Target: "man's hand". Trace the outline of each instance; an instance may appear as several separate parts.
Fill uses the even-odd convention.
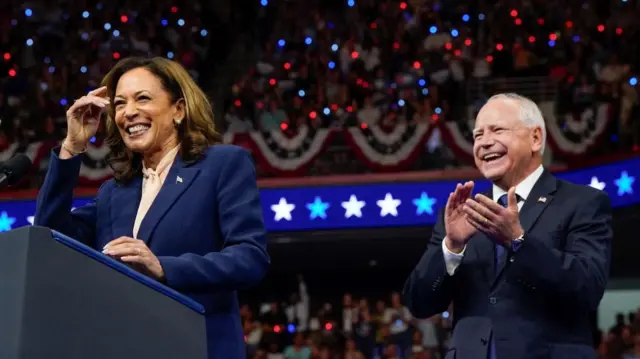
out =
[[[103,253],[130,264],[138,271],[160,281],[164,280],[164,272],[158,259],[151,251],[143,241],[128,237],[123,236],[110,242],[104,246]]]
[[[481,194],[475,195],[475,200],[471,199],[467,199],[463,208],[464,213],[466,214],[468,223],[477,229],[487,234],[490,238],[503,245],[510,247],[513,240],[523,235],[524,231],[520,225],[519,216],[515,191],[515,186],[508,191],[508,205],[506,208],[495,202],[489,198]]]
[[[467,242],[476,231],[476,228],[469,223],[466,219],[466,215],[463,209],[465,203],[470,197],[474,187],[474,183],[470,181],[464,184],[458,184],[454,192],[450,194],[445,208],[444,217],[446,240],[445,244],[449,250],[455,253],[461,253]]]

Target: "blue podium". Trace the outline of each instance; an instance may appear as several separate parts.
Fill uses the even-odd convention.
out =
[[[0,358],[5,359],[108,359],[147,359],[203,359],[207,358],[206,330],[203,305],[131,269],[126,265],[110,258],[77,241],[43,227],[32,226],[20,228],[0,234]]]

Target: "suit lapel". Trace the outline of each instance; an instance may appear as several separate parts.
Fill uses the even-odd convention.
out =
[[[185,166],[178,154],[169,172],[161,189],[144,218],[140,226],[138,233],[138,238],[144,241],[148,244],[155,229],[160,221],[166,213],[173,205],[190,185],[200,172],[198,168]]]
[[[523,228],[526,234],[533,226],[546,207],[552,200],[557,187],[557,179],[552,174],[545,170],[539,180],[537,181],[529,195],[522,208],[519,215],[522,228]]]
[[[133,227],[141,197],[142,181],[139,176],[127,184],[117,186],[113,191],[110,200],[110,213],[112,220],[112,236],[111,240],[116,239],[122,236],[132,237]]]

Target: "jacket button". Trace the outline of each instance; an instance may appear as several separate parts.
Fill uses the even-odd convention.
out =
[[[482,344],[483,345],[487,345],[488,342],[487,339],[483,338],[480,339],[482,340],[480,340]]]
[[[489,298],[490,304],[496,304],[497,300],[496,297],[491,297]]]

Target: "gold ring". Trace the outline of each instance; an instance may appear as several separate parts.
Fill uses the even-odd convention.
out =
[[[141,253],[141,249],[140,248],[136,248],[137,250],[137,254],[140,255]]]

